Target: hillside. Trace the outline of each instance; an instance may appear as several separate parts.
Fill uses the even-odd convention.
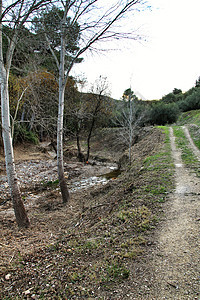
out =
[[[40,149],[31,149],[32,157],[31,161],[26,158],[19,157],[18,163],[20,168],[28,163],[33,165],[33,172],[32,181],[27,179],[27,183],[23,190],[26,205],[31,222],[31,229],[19,231],[16,226],[9,200],[0,208],[0,229],[2,233],[0,244],[1,249],[0,282],[1,289],[0,294],[2,299],[138,299],[159,299],[159,294],[170,299],[197,299],[197,264],[198,258],[196,239],[199,218],[197,206],[199,183],[197,170],[200,165],[198,158],[193,153],[190,144],[184,135],[181,127],[177,126],[172,130],[168,127],[161,127],[145,129],[138,142],[133,148],[133,158],[131,166],[126,165],[126,154],[120,145],[116,154],[115,133],[107,140],[104,133],[93,138],[94,159],[100,157],[103,162],[114,164],[121,157],[121,175],[112,177],[105,185],[99,183],[86,189],[78,190],[72,193],[69,204],[65,207],[61,203],[61,198],[55,181],[41,182],[41,176],[50,176],[45,173],[36,173],[34,166],[39,170],[37,162],[43,163],[41,171],[45,172],[48,166],[44,163],[50,159],[47,153],[38,152]],[[76,167],[72,166],[72,158],[67,157],[65,162],[69,173],[73,173],[73,177],[81,179],[80,167],[87,168],[75,162]],[[86,174],[91,177],[102,165],[89,165]],[[4,174],[4,165],[1,161],[1,179]],[[193,122],[198,125],[199,119],[193,116]],[[187,177],[180,179],[179,170]],[[55,165],[49,164],[49,170],[54,170]],[[181,232],[186,238],[186,245],[181,237]],[[171,268],[176,271],[179,267],[179,274],[171,272]],[[187,225],[190,232],[190,240],[187,236]],[[103,143],[99,143],[99,137],[103,138]],[[188,266],[192,267],[193,272],[189,272]],[[184,191],[185,179],[188,185]],[[34,160],[34,150],[38,159]],[[172,142],[176,135],[176,144]],[[184,210],[181,203],[184,198]],[[175,252],[181,249],[181,253]],[[181,160],[181,150],[183,155]]]
[[[195,125],[200,126],[200,110],[192,110],[181,114],[178,120],[177,124],[179,125],[192,124],[197,124]]]

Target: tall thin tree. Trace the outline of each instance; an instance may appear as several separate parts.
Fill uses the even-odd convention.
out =
[[[7,1],[5,1],[5,6],[2,0],[0,0],[0,72],[1,94],[1,107],[2,127],[2,131],[4,146],[5,158],[7,175],[10,192],[12,200],[17,223],[19,227],[28,227],[30,223],[23,203],[19,187],[15,168],[14,157],[11,133],[10,116],[9,98],[8,83],[9,76],[13,55],[15,48],[20,37],[21,30],[25,24],[34,12],[38,10],[45,4],[50,1],[44,0],[23,1],[17,0],[6,6]],[[7,45],[6,53],[4,53],[3,35],[4,33],[4,23],[9,25],[11,28],[9,37],[7,34],[6,38],[8,42]]]

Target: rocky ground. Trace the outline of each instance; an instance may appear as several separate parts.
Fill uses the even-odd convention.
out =
[[[3,160],[0,166],[0,174],[1,202],[7,201],[0,208],[0,229],[2,234],[0,240],[0,289],[1,299],[198,299],[198,270],[199,254],[198,250],[199,200],[199,179],[185,167],[180,157],[180,152],[174,143],[173,132],[169,133],[168,129],[154,129],[150,128],[133,148],[133,160],[131,166],[125,167],[126,155],[122,155],[123,146],[114,144],[114,137],[99,142],[99,138],[93,141],[95,153],[92,158],[92,164],[86,165],[77,162],[74,158],[66,158],[66,174],[69,178],[69,186],[71,190],[71,199],[67,206],[63,206],[56,179],[56,164],[53,153],[43,144],[40,148],[16,149],[17,170],[25,203],[32,226],[27,230],[17,230],[8,193]],[[107,181],[93,183],[86,188],[85,179],[106,173],[115,165],[121,155],[122,173],[117,177],[112,177]],[[106,137],[104,132],[101,137]]]

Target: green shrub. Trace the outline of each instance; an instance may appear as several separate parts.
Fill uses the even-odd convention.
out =
[[[33,132],[27,129],[25,125],[16,124],[14,131],[14,143],[25,142],[30,142],[34,144],[38,144],[39,141],[37,135]]]
[[[193,110],[200,109],[200,89],[198,89],[194,91],[191,95],[187,96],[184,100],[179,102],[178,105],[181,111],[185,112],[188,111]]]
[[[149,120],[150,124],[162,125],[169,124],[176,122],[178,118],[180,112],[177,104],[173,103],[167,104],[160,102],[153,105],[149,113]]]
[[[165,103],[172,103],[176,101],[176,98],[175,94],[171,93],[168,94],[162,97],[161,101]]]
[[[182,100],[183,98],[183,94],[181,90],[179,89],[174,89],[173,92],[166,95],[162,97],[161,101],[166,104],[178,102]]]

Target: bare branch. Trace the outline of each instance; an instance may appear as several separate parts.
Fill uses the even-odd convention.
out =
[[[10,11],[15,7],[22,1],[20,0],[18,0],[16,1],[7,7],[2,13],[0,18],[0,22],[2,22],[3,19],[9,12]]]
[[[57,57],[54,51],[51,46],[51,44],[46,33],[43,34],[45,34],[45,38],[48,44],[49,49],[51,53],[55,60],[58,70],[59,70],[59,62]]]
[[[12,121],[11,128],[11,135],[13,141],[14,131],[14,127],[17,115],[19,108],[20,103],[25,93],[29,86],[27,86],[22,92],[18,100],[17,101],[17,105],[15,111],[14,117],[11,116]]]
[[[90,24],[84,23],[83,24],[81,29],[82,33],[84,31],[89,32],[91,28],[91,30],[95,29],[97,31],[95,32],[92,31],[91,38],[90,38],[85,42],[85,46],[79,49],[79,50],[74,57],[66,73],[67,77],[72,68],[74,63],[77,59],[79,57],[86,51],[91,48],[94,44],[100,41],[104,40],[113,39],[111,38],[119,39],[123,37],[129,38],[131,35],[129,32],[128,34],[113,32],[109,32],[109,29],[129,10],[135,5],[141,3],[141,0],[130,0],[132,1],[127,1],[125,5],[119,10],[121,11],[117,11],[118,6],[114,5],[107,10],[98,20],[88,23]],[[138,34],[136,37],[132,37],[135,41],[139,36]],[[123,4],[123,0],[119,2]],[[116,11],[116,15],[113,16],[113,15]]]

